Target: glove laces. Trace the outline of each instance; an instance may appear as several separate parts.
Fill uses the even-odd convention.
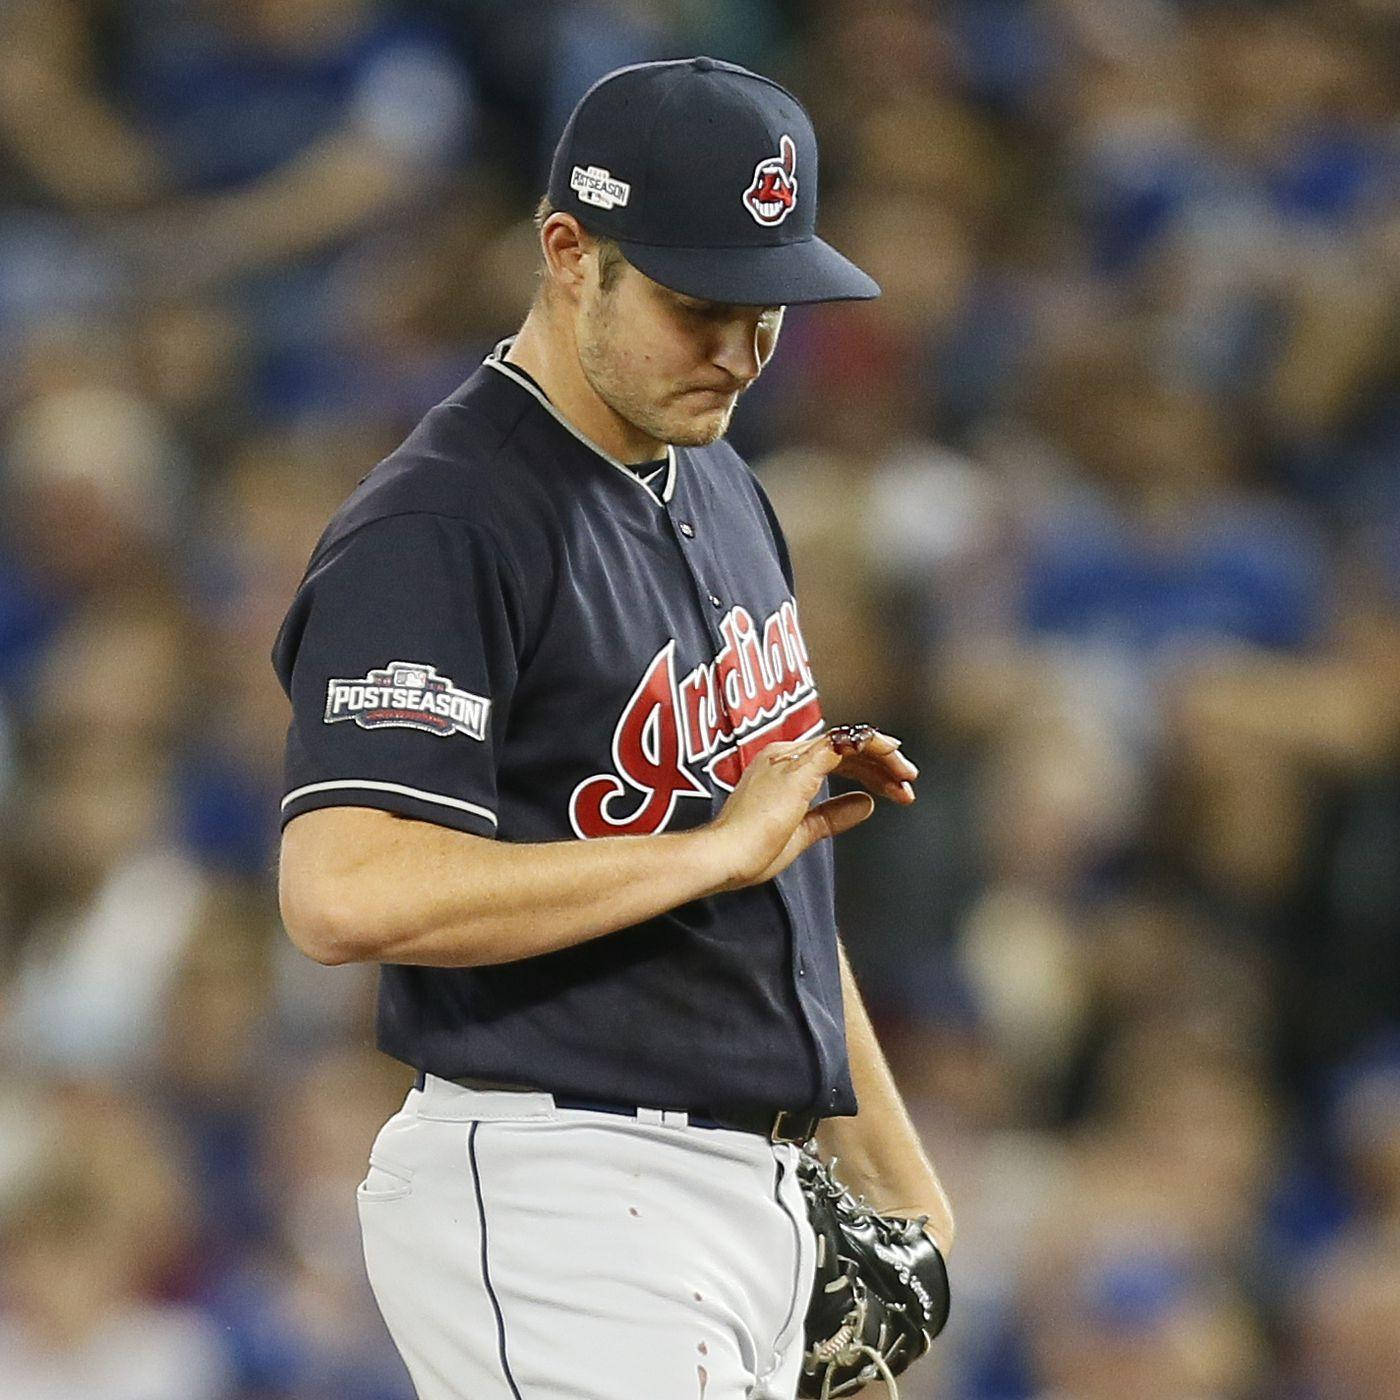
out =
[[[830,1400],[832,1379],[837,1364],[853,1361],[862,1356],[872,1361],[879,1375],[888,1389],[890,1400],[899,1400],[895,1378],[882,1355],[870,1345],[863,1343],[855,1347],[850,1346],[851,1337],[846,1337],[842,1345],[843,1354],[839,1356],[833,1355],[824,1375],[820,1400]],[[840,1340],[844,1334],[851,1330],[848,1325],[818,1351],[823,1361],[827,1360],[825,1353],[830,1345]]]
[[[862,1297],[857,1310],[833,1336],[816,1345],[814,1353],[818,1363],[825,1366],[820,1400],[830,1400],[833,1377],[838,1367],[849,1365],[864,1357],[873,1363],[879,1376],[888,1388],[890,1400],[899,1400],[895,1377],[882,1354],[867,1343],[856,1341],[863,1331],[865,1316],[865,1302]],[[874,1377],[867,1376],[861,1387]]]

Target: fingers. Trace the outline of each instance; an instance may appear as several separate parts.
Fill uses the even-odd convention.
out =
[[[902,753],[896,749],[884,754],[862,753],[857,761],[858,766],[852,775],[869,787],[896,801],[910,802],[914,800],[913,782],[919,777],[919,769]]]
[[[872,737],[859,748],[859,757],[877,761],[884,767],[904,780],[910,780],[918,776],[918,768],[901,750],[901,740],[879,731],[872,731]]]
[[[777,741],[765,747],[747,767],[712,825],[726,851],[732,874],[724,888],[737,888],[772,877],[813,843],[848,829],[868,817],[871,800],[866,794],[847,794],[812,807],[826,777],[842,761],[823,733],[802,741]]]
[[[823,773],[833,771],[842,760],[829,741],[826,733],[820,733],[804,740],[775,742],[767,746],[762,752],[774,764],[797,766],[809,765]]]
[[[898,741],[891,741],[893,748],[884,753],[875,752],[873,756],[879,759],[885,768],[901,781],[912,781],[918,777],[919,769],[899,748]]]
[[[823,801],[815,805],[804,818],[804,823],[811,838],[810,844],[822,839],[828,839],[848,831],[867,819],[874,811],[874,802],[868,793],[849,793]]]
[[[832,746],[842,755],[838,766],[841,775],[859,782],[870,791],[902,805],[915,802],[913,783],[920,773],[917,766],[902,753],[898,739],[866,725],[839,726],[828,732]]]

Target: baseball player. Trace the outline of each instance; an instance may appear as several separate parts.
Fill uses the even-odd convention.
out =
[[[292,701],[281,866],[281,903],[290,937],[320,962],[380,962],[379,1046],[418,1071],[415,1090],[378,1136],[358,1199],[370,1282],[422,1399],[734,1400],[794,1395],[815,1246],[795,1177],[797,1146],[813,1134],[876,1205],[918,1215],[945,1252],[953,1230],[946,1200],[898,1099],[837,944],[829,843],[872,812],[872,794],[907,805],[917,773],[890,736],[825,731],[782,535],[761,488],[722,436],[737,398],[773,353],[786,304],[877,296],[877,284],[814,234],[818,150],[807,113],[782,86],[733,65],[702,58],[619,69],[582,98],[557,145],[541,220],[542,285],[523,326],[365,478],[324,532],[276,643],[275,665]],[[869,790],[827,797],[833,771]]]

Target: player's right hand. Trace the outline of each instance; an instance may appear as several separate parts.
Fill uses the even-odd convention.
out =
[[[813,805],[824,780],[843,760],[825,733],[806,740],[768,744],[750,763],[718,816],[704,829],[707,838],[717,844],[725,879],[719,889],[737,889],[771,880],[814,843],[849,830],[872,814],[874,803],[868,793],[848,793]]]

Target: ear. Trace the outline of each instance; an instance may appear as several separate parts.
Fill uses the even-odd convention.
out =
[[[555,290],[571,299],[576,299],[586,280],[587,258],[594,248],[594,242],[574,217],[568,213],[554,212],[545,222],[540,231],[540,240],[544,263],[544,275]]]

